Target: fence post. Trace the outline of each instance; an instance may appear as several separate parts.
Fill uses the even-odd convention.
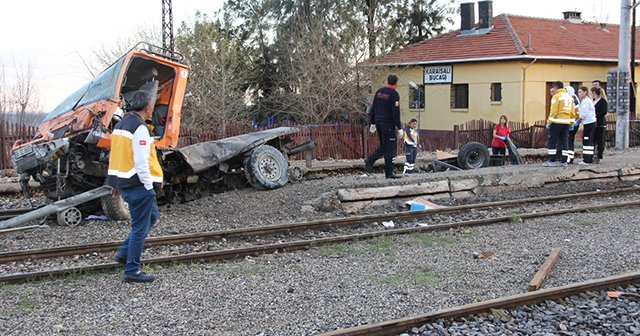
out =
[[[453,149],[457,149],[459,144],[459,125],[454,125],[453,133]]]
[[[5,158],[5,154],[7,146],[6,145],[7,141],[5,138],[5,122],[3,121],[1,122],[0,123],[0,148],[1,146],[0,155],[0,161],[2,165],[2,169],[6,169],[8,168],[6,164],[7,160]]]
[[[362,130],[362,141],[363,147],[362,158],[367,158],[368,156],[368,137],[369,139],[368,133],[368,129],[365,127],[363,127]]]
[[[310,151],[305,151],[305,164],[307,168],[312,168],[312,158],[313,160],[312,153],[314,152]],[[310,130],[310,137],[313,142],[317,144],[315,128],[311,127]]]
[[[533,125],[529,127],[530,137],[529,135],[529,139],[530,147],[528,148],[534,148],[535,144],[535,138],[536,140],[535,133],[535,125]]]

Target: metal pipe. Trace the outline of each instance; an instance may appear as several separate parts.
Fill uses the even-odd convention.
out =
[[[83,193],[53,203],[22,215],[17,216],[6,221],[0,222],[0,229],[5,229],[15,227],[23,224],[61,211],[69,208],[110,194],[113,188],[109,186],[102,186]]]

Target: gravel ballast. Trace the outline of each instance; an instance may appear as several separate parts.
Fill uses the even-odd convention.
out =
[[[122,284],[120,273],[85,275],[58,280],[16,285],[4,285],[0,290],[1,332],[10,335],[36,335],[52,333],[97,334],[298,335],[304,335],[393,318],[398,318],[433,310],[523,292],[552,247],[561,247],[563,254],[543,287],[556,286],[636,270],[640,257],[636,237],[640,236],[640,224],[635,210],[579,214],[489,226],[460,232],[380,238],[375,240],[315,248],[307,251],[263,256],[228,263],[181,265],[148,270],[159,278],[150,285]],[[473,252],[490,251],[496,254],[490,259],[474,259]]]
[[[462,319],[451,321],[441,319],[437,321],[418,328],[412,328],[411,332],[400,336],[419,335],[455,335],[481,336],[490,335],[531,335],[536,336],[559,335],[592,335],[596,333],[602,335],[640,335],[640,309],[638,289],[635,285],[622,288],[617,288],[623,295],[618,298],[612,298],[608,296],[607,291],[589,291],[573,296],[557,300],[505,310],[499,310],[498,314],[493,313],[478,315],[472,315]]]

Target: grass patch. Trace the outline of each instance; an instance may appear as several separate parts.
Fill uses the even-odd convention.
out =
[[[458,242],[455,237],[441,236],[434,236],[430,234],[420,234],[415,239],[419,244],[424,246],[445,245],[450,245],[454,244]]]
[[[338,243],[334,244],[327,244],[321,245],[315,248],[318,253],[323,257],[342,256],[353,253],[355,251],[351,244]]]
[[[460,233],[465,237],[470,237],[474,235],[474,231],[471,231],[473,230],[466,228],[464,228],[460,230]]]
[[[523,221],[521,217],[517,214],[515,213],[511,213],[509,217],[510,222],[515,223],[522,223]]]
[[[5,294],[11,294],[13,291],[13,285],[6,283],[0,283],[0,293]]]
[[[590,219],[580,220],[579,224],[583,226],[591,226],[595,224],[596,222],[594,220]]]
[[[415,284],[425,287],[434,286],[441,284],[441,280],[429,272],[423,271],[417,271],[412,274]]]
[[[395,242],[391,237],[387,236],[381,236],[375,238],[370,241],[369,240],[369,244],[375,252],[387,252],[391,250],[394,246]]]
[[[39,302],[35,300],[22,300],[18,302],[18,306],[21,310],[25,311],[28,310],[32,310],[36,308],[39,304]]]

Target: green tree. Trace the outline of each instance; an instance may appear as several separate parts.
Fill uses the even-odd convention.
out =
[[[196,13],[195,21],[192,27],[183,22],[176,37],[176,49],[185,56],[186,61],[191,69],[191,73],[187,89],[190,94],[186,99],[182,117],[184,126],[191,127],[197,125],[222,125],[221,133],[225,135],[228,122],[241,121],[246,121],[248,113],[247,91],[249,87],[251,71],[250,60],[247,56],[241,39],[237,38],[233,32],[225,28],[229,24],[216,20],[212,20],[200,13]]]

